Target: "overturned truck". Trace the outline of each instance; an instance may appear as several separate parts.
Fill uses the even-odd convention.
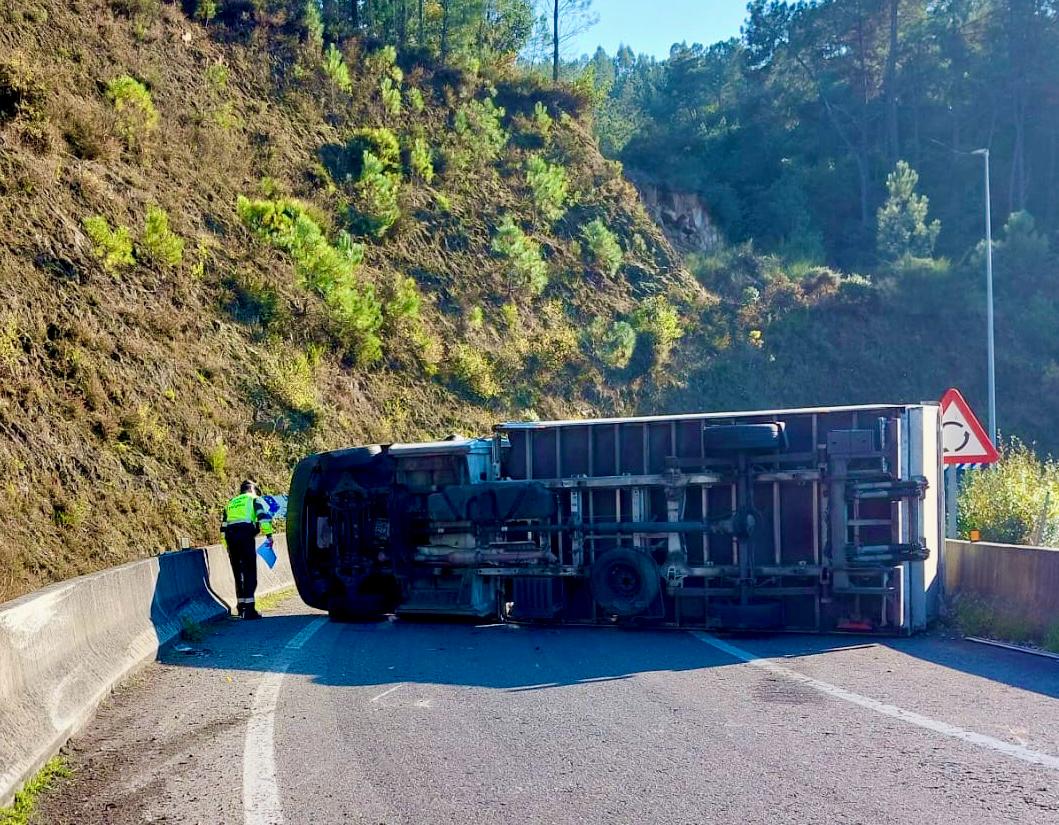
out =
[[[713,628],[906,633],[923,627],[935,608],[937,559],[942,530],[938,407],[927,405],[886,405],[499,424],[490,437],[358,447],[308,456],[294,470],[288,505],[287,537],[297,585],[303,600],[341,620],[388,613],[490,617],[513,621]]]

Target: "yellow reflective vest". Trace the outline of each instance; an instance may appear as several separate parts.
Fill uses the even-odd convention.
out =
[[[273,531],[271,520],[271,514],[268,506],[263,499],[247,494],[240,494],[229,501],[225,508],[221,526],[223,530],[232,525],[245,523],[258,526],[263,534],[267,536],[272,535]]]

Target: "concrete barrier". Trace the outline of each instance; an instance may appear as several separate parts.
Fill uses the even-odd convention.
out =
[[[161,555],[63,582],[0,605],[0,807],[9,803],[17,789],[90,720],[96,708],[116,685],[157,655],[159,647],[179,635],[184,621],[203,622],[225,614],[226,603],[234,603],[234,584],[226,553],[218,546]],[[285,544],[278,535],[276,545],[278,560],[273,571],[260,562],[261,580],[258,591],[261,596],[294,585]]]
[[[947,540],[944,561],[945,590],[948,597],[969,594],[989,600],[1001,609],[1024,620],[1040,631],[1059,620],[1059,549],[1039,548],[979,542]]]
[[[258,569],[259,580],[257,591],[257,595],[265,595],[293,586],[294,581],[284,535],[279,531],[275,536],[274,546],[277,554],[277,563],[271,570],[259,560]],[[234,610],[236,599],[234,579],[226,550],[223,545],[212,545],[206,549],[210,586],[215,595]]]

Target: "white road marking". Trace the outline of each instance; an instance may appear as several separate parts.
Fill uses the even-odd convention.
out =
[[[370,703],[374,703],[386,696],[392,693],[402,687],[405,683],[399,683],[370,699]]]
[[[284,646],[274,664],[274,670],[262,679],[253,696],[251,714],[247,727],[244,748],[243,773],[243,796],[244,818],[246,825],[283,825],[284,820],[277,781],[274,746],[275,712],[282,681],[293,661],[295,653],[303,648],[310,638],[327,622],[327,618],[319,618],[306,626]]]
[[[692,635],[701,641],[730,656],[753,666],[804,685],[824,694],[943,735],[998,752],[1025,762],[1059,771],[1059,757],[971,731],[849,691],[835,685],[812,678],[780,665],[768,659],[762,658],[701,631],[693,631]]]

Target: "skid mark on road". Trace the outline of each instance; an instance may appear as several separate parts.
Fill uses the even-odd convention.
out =
[[[736,659],[829,696],[917,726],[921,728],[1007,755],[1028,763],[1059,771],[1059,757],[1044,753],[945,723],[844,689],[832,684],[812,678],[753,654],[701,631],[693,631],[692,635],[706,644]]]
[[[250,718],[247,724],[243,765],[243,796],[244,818],[246,825],[283,825],[284,821],[276,775],[274,746],[275,712],[282,681],[296,654],[321,627],[327,623],[327,618],[319,618],[307,625],[286,644],[273,664],[274,671],[264,677],[254,693]]]

